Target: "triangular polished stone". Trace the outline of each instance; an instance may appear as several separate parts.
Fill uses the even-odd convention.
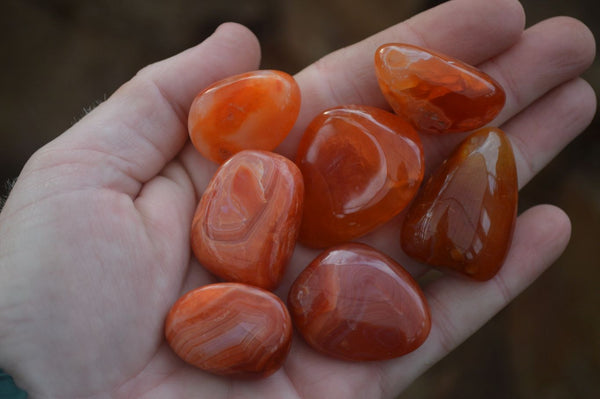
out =
[[[497,128],[484,128],[470,135],[440,167],[431,176],[411,206],[404,221],[401,240],[404,251],[410,256],[424,263],[452,270],[478,280],[491,279],[501,267],[510,246],[517,212],[518,190],[516,167],[511,145],[505,134]]]

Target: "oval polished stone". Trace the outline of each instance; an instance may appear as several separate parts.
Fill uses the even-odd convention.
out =
[[[217,163],[222,163],[233,154],[245,149],[253,149],[271,151],[281,143],[294,125],[300,109],[300,90],[292,76],[281,71],[269,70],[259,70],[230,77],[212,84],[197,95],[192,104],[189,112],[188,127],[191,140],[195,148],[205,157]]]
[[[397,215],[414,197],[423,178],[424,169],[423,152],[420,139],[414,129],[407,122],[390,112],[367,106],[347,106],[329,109],[317,116],[308,127],[299,144],[296,160],[305,181],[305,205],[299,240],[308,246],[322,248],[348,241],[368,233]]]
[[[511,144],[505,134],[497,128],[484,128],[470,135],[440,167],[435,171],[411,206],[404,221],[401,237],[402,248],[411,257],[428,264],[457,272],[477,280],[488,280],[495,275],[503,263],[511,243],[517,213],[518,191],[517,173]]]
[[[189,292],[183,296],[172,306],[165,323],[165,336],[171,348],[185,362],[206,371],[219,375],[243,377],[266,377],[279,369],[285,360],[290,348],[292,335],[292,326],[290,316],[283,302],[276,296],[268,291],[238,283],[218,283],[199,288]]]
[[[483,72],[456,59],[414,46],[405,44],[386,44],[378,48],[375,55],[375,68],[380,88],[388,102],[395,112],[409,120],[419,131],[439,133],[462,132],[477,129],[489,123],[503,108],[505,101],[505,92],[496,81]]]
[[[400,356],[414,350],[422,344],[429,334],[431,323],[429,308],[422,292],[409,273],[389,257],[364,244],[348,243],[329,249],[317,257],[296,279],[289,292],[288,305],[294,325],[309,345],[320,352],[330,356],[349,361],[383,360]]]
[[[280,281],[294,249],[301,219],[304,186],[300,172],[294,163],[281,155],[263,151],[247,150],[236,154],[218,169],[201,198],[192,222],[191,242],[194,255],[204,267],[224,280],[245,283],[268,289],[274,289]]]

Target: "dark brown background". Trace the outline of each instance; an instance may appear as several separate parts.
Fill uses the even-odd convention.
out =
[[[232,20],[248,25],[259,37],[263,51],[263,68],[277,68],[293,73],[328,52],[361,39],[439,2],[430,0],[176,0],[172,1],[116,0],[3,0],[0,9],[0,119],[0,183],[17,176],[27,158],[39,147],[63,131],[145,65],[169,56],[197,43],[210,34],[221,22]],[[562,258],[528,290],[458,349],[415,382],[400,398],[600,398],[600,143],[598,132],[600,122],[597,117],[588,130],[575,141],[521,192],[520,205],[522,209],[538,203],[553,203],[566,210],[573,222],[572,241]],[[544,18],[564,14],[581,19],[600,37],[600,7],[596,0],[522,0],[530,25]],[[585,75],[598,91],[600,87],[600,66],[597,62]]]

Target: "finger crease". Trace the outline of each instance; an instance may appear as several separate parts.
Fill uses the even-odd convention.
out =
[[[433,318],[432,316],[432,324],[434,324],[439,332],[440,336],[438,341],[444,353],[448,353],[453,350],[457,343],[456,332],[457,330],[449,316],[449,310],[436,296],[430,292],[428,296],[428,301],[431,309],[435,307],[439,310]]]
[[[432,48],[427,41],[424,36],[417,28],[413,26],[413,19],[411,18],[412,19],[406,20],[403,24],[416,39],[417,40],[414,40],[410,41],[411,44],[426,48]]]
[[[512,143],[513,154],[514,154],[517,165],[523,165],[527,169],[525,174],[523,173],[518,173],[518,177],[519,189],[527,182],[524,180],[524,176],[531,176],[535,175],[537,168],[533,160],[536,158],[531,155],[527,145],[525,141],[521,138],[515,135],[510,135],[509,139]]]
[[[485,62],[490,64],[496,73],[497,77],[496,80],[501,80],[505,83],[502,86],[504,90],[512,100],[515,104],[514,109],[521,109],[525,105],[524,100],[520,94],[519,88],[512,74],[508,72],[496,58],[492,58]]]
[[[157,83],[153,78],[148,78],[149,82],[157,89],[162,100],[167,103],[171,111],[176,115],[179,122],[182,128],[187,130],[187,111],[180,103],[169,100],[170,97],[168,95],[164,90],[161,85]]]
[[[504,306],[510,302],[513,296],[506,283],[503,277],[499,274],[497,274],[492,280],[499,292],[501,296],[503,301],[502,306]]]

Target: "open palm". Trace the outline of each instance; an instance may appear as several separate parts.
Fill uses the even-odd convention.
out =
[[[183,292],[216,280],[192,258],[189,246],[189,227],[195,207],[216,166],[200,157],[187,141],[187,111],[195,94],[219,78],[258,68],[260,51],[254,35],[240,25],[225,24],[201,44],[170,59],[149,66],[68,131],[38,151],[27,163],[0,216],[0,363],[32,397],[63,398],[85,397],[210,398],[392,398],[428,367],[469,336],[545,270],[563,250],[571,233],[568,219],[558,208],[538,205],[518,217],[512,248],[500,273],[488,282],[478,283],[442,276],[423,287],[432,310],[432,332],[423,346],[409,355],[386,362],[348,363],[321,356],[296,338],[284,367],[269,378],[256,381],[229,380],[199,371],[176,358],[163,340],[163,322],[170,307]],[[523,31],[524,15],[517,0],[452,0],[350,47],[329,55],[296,75],[304,101],[295,129],[278,150],[291,157],[305,127],[316,114],[326,108],[344,104],[364,104],[386,107],[373,72],[373,53],[379,45],[389,42],[407,42],[442,52],[479,66],[501,83],[507,91],[507,106],[494,122],[507,132],[514,146],[521,187],[589,123],[595,111],[595,93],[577,76],[588,67],[594,56],[593,37],[581,23],[567,18],[550,19]],[[392,256],[416,275],[424,270],[399,251],[399,223],[396,219],[363,240]],[[464,135],[423,137],[427,168],[436,167]],[[293,278],[317,253],[298,245],[279,293],[284,299]]]

